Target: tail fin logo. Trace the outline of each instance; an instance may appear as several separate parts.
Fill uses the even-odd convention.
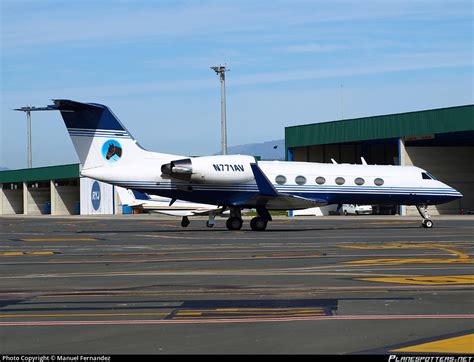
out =
[[[115,162],[117,161],[121,158],[122,154],[122,147],[118,141],[111,139],[113,140],[108,140],[103,144],[102,149],[102,154],[105,159],[110,162]]]

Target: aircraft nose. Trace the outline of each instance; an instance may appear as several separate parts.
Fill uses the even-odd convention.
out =
[[[451,192],[454,199],[458,199],[463,197],[462,193],[455,189],[454,188],[450,188],[450,192]]]

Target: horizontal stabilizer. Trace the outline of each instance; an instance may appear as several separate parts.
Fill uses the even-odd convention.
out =
[[[135,190],[131,190],[135,198],[135,199],[140,200],[150,200],[150,197],[146,194]]]

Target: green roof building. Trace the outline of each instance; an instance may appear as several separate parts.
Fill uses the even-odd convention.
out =
[[[370,164],[414,165],[427,169],[439,179],[457,189],[465,196],[461,200],[429,209],[433,214],[446,213],[463,213],[474,209],[474,163],[471,159],[474,154],[474,105],[461,106],[402,113],[300,125],[285,128],[285,141],[287,160],[315,162],[361,163],[361,156]],[[395,211],[404,214],[416,213],[416,208],[403,208]]]

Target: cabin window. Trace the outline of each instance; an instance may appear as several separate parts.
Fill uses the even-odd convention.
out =
[[[384,184],[384,180],[380,178],[377,178],[374,180],[374,184],[378,186],[382,186]]]
[[[357,177],[359,178],[357,178],[354,180],[355,184],[360,186],[363,185],[364,185],[365,181],[363,178]]]
[[[286,177],[282,175],[277,175],[279,176],[276,176],[275,180],[277,184],[282,185],[286,184],[287,180],[287,178]]]
[[[326,180],[325,178],[320,176],[321,177],[317,177],[315,180],[317,184],[321,185],[325,184]]]
[[[345,183],[345,179],[342,177],[337,177],[335,180],[336,184],[339,185],[343,185]]]
[[[303,185],[306,184],[306,180],[307,181],[305,177],[300,175],[295,178],[295,182],[299,185]]]

